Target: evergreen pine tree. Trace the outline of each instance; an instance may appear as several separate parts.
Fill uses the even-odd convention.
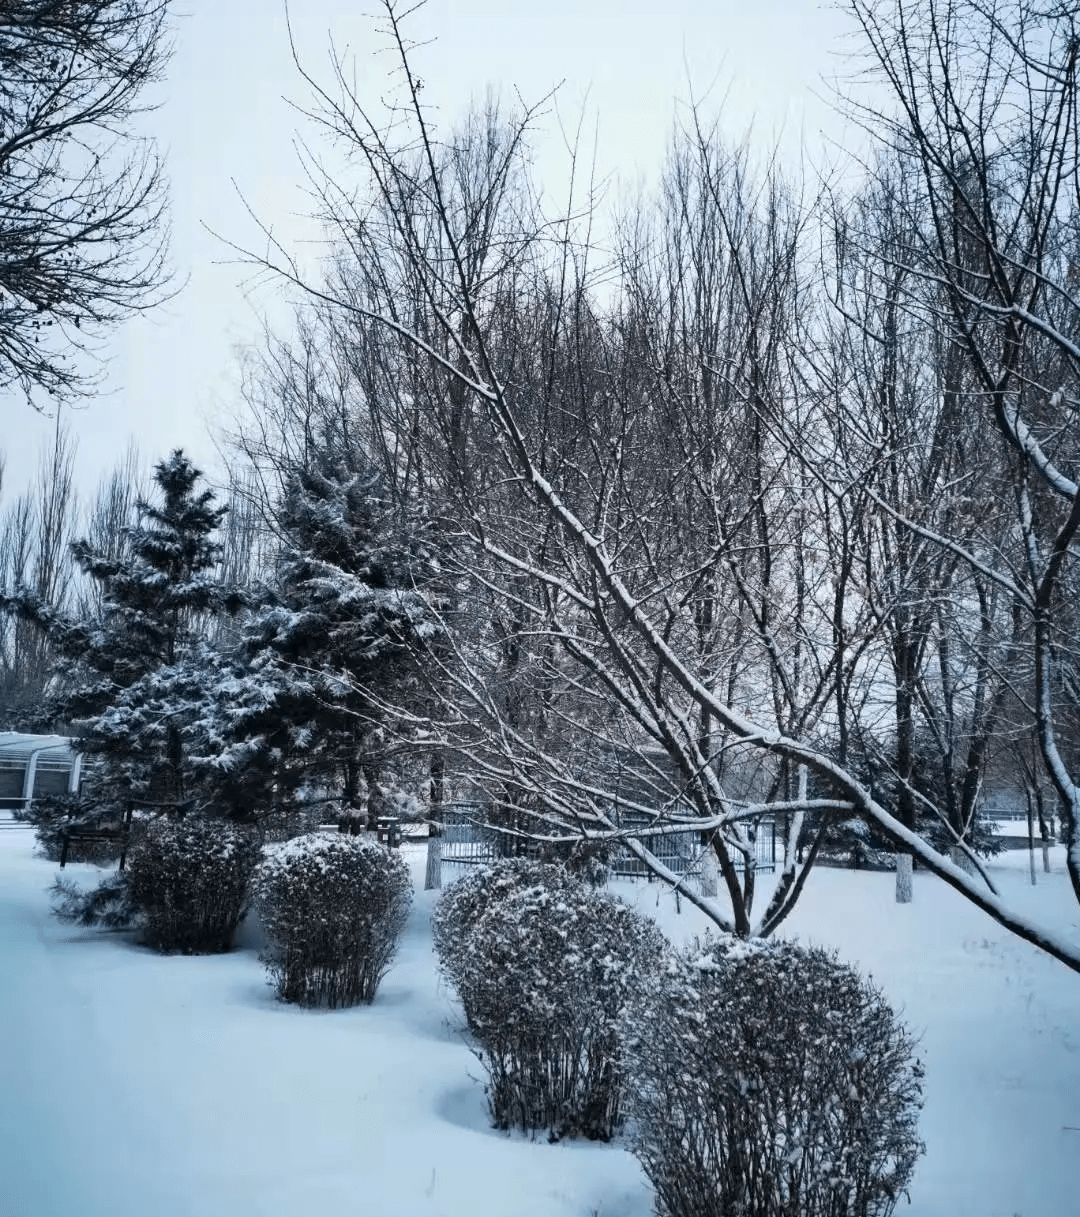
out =
[[[246,627],[240,660],[223,677],[217,695],[217,728],[208,760],[217,770],[222,798],[248,815],[293,802],[300,787],[317,788],[351,808],[359,806],[362,777],[367,782],[370,814],[377,814],[380,772],[387,752],[391,707],[417,704],[424,686],[419,658],[440,627],[425,592],[435,566],[423,526],[392,508],[377,473],[327,454],[290,476],[276,516],[283,540],[273,581]]]
[[[211,490],[197,488],[202,475],[179,449],[153,470],[159,502],[137,501],[138,522],[125,530],[125,544],[110,556],[84,540],[73,543],[73,556],[98,593],[85,602],[96,606],[82,617],[60,614],[25,588],[7,601],[7,607],[34,621],[47,632],[59,658],[45,712],[52,725],[75,731],[90,760],[83,786],[93,819],[110,816],[132,797],[151,802],[175,802],[192,795],[191,734],[198,729],[208,678],[221,664],[204,639],[212,615],[239,608],[240,594],[222,585],[215,573],[221,551],[215,536],[227,509],[216,504]]]

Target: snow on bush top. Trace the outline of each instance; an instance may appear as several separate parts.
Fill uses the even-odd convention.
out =
[[[566,1033],[584,1025],[611,1025],[637,987],[656,971],[666,943],[656,927],[613,898],[574,883],[552,890],[537,885],[521,889],[490,905],[468,937],[460,968],[462,990],[468,991],[477,1034],[497,1038],[517,1028],[539,1035]]]
[[[346,864],[358,855],[366,852],[371,843],[341,834],[311,833],[265,847],[260,873],[266,876],[291,870],[298,866],[308,865],[324,871],[342,863]]]
[[[598,1032],[610,1027],[632,992],[658,969],[667,943],[655,925],[612,897],[595,890],[560,867],[516,859],[486,869],[448,889],[435,914],[436,943],[442,967],[459,992],[472,1030],[483,1040],[493,1042],[517,1035],[552,1036],[590,1025]]]
[[[408,878],[408,868],[399,855],[372,841],[343,834],[314,832],[266,847],[258,872],[258,882],[262,886],[276,879],[302,872],[329,874],[335,872],[357,873],[373,868],[398,872]]]
[[[139,815],[135,820],[137,826],[134,851],[152,849],[163,856],[174,855],[179,858],[197,858],[205,866],[215,861],[226,862],[248,858],[258,853],[251,834],[225,821],[189,816],[180,819],[168,818],[148,819]]]
[[[436,906],[433,923],[435,943],[442,967],[453,983],[457,986],[458,966],[469,933],[490,906],[519,891],[531,888],[553,891],[570,885],[581,886],[563,867],[519,858],[503,860],[495,864],[478,868],[445,890]]]
[[[737,1201],[749,1213],[879,1215],[890,1213],[907,1185],[922,1148],[916,1129],[922,1102],[922,1069],[911,1038],[874,984],[828,952],[782,941],[748,942],[728,936],[697,941],[674,959],[643,1002],[632,1007],[624,1024],[624,1044],[637,1130],[634,1147],[668,1212],[727,1213]],[[705,1178],[688,1162],[716,1163]],[[751,1179],[743,1167],[755,1163]]]
[[[403,915],[412,892],[409,870],[402,858],[379,844],[344,834],[311,833],[268,847],[253,879],[253,891],[263,923],[272,937],[288,939],[314,913],[366,919]]]

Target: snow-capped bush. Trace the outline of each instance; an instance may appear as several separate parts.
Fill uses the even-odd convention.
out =
[[[581,1135],[592,1139],[610,1139],[620,1119],[622,1085],[618,1061],[617,1024],[623,1009],[645,979],[655,974],[664,951],[664,938],[654,926],[617,901],[598,893],[557,867],[503,863],[462,891],[452,886],[440,915],[439,938],[444,969],[458,988],[489,1077],[488,1095],[496,1128],[549,1129],[553,1136]],[[450,940],[451,924],[463,937]],[[479,909],[475,922],[464,919]]]
[[[539,886],[547,890],[561,889],[575,882],[563,867],[524,858],[509,858],[488,866],[479,867],[447,888],[436,905],[433,919],[434,941],[442,970],[461,996],[469,1028],[475,1031],[469,993],[463,991],[460,980],[465,961],[470,958],[469,935],[489,907],[520,891]]]
[[[314,833],[271,847],[257,870],[253,884],[254,901],[271,945],[266,957],[271,979],[281,1000],[308,1006],[338,1008],[371,1001],[392,959],[408,913],[412,892],[408,868],[400,856],[373,842],[346,835]]]
[[[134,831],[127,861],[126,881],[127,897],[142,928],[144,941],[158,951],[200,954],[229,951],[238,925],[248,905],[249,880],[259,857],[259,846],[250,833],[224,821],[189,816],[181,819],[162,818],[148,822]]]
[[[917,1134],[922,1072],[911,1037],[873,984],[828,953],[787,943],[748,944],[734,938],[701,942],[673,960],[657,986],[630,1013],[624,1026],[629,1105],[635,1128],[632,1147],[657,1191],[660,1211],[668,1217],[886,1217],[896,1208],[923,1148]]]

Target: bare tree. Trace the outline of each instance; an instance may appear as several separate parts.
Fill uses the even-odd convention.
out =
[[[137,521],[136,503],[148,495],[147,480],[137,448],[134,443],[130,443],[114,469],[101,480],[85,509],[82,532],[90,546],[107,561],[116,562],[128,556],[128,531]],[[82,579],[76,589],[76,612],[83,617],[99,617],[103,608],[101,586],[94,581]]]
[[[626,486],[624,510],[641,534],[665,616],[674,624],[670,636],[701,679],[731,703],[768,707],[777,732],[796,737],[820,739],[836,684],[852,657],[850,638],[834,630],[836,601],[852,603],[843,578],[826,595],[827,571],[821,560],[832,508],[797,456],[797,438],[815,416],[801,344],[804,336],[800,310],[807,302],[803,249],[808,209],[772,168],[755,174],[745,147],[733,149],[696,122],[675,136],[659,202],[638,220],[621,256],[627,302],[617,324],[627,342],[628,379],[643,397],[636,447],[637,482]],[[768,933],[787,915],[816,856],[829,816],[805,812],[806,772],[798,763],[757,763],[710,707],[698,707],[698,775],[710,770],[716,788],[701,798],[697,811],[707,820],[756,791],[754,802],[780,810],[734,817],[729,827],[707,835],[729,889],[732,860],[741,874],[736,923],[749,926],[755,881],[754,840],[760,818],[776,816],[782,832],[782,878],[757,928]],[[656,509],[642,492],[651,481],[656,484]],[[683,779],[682,798],[701,778]]]
[[[122,317],[157,300],[165,278],[164,181],[161,162],[152,142],[134,132],[133,121],[147,106],[145,90],[160,77],[167,54],[165,31],[167,0],[0,0],[0,387],[14,385],[40,406],[39,393],[67,395],[87,388],[91,379],[74,355],[93,350],[102,332]]]
[[[653,273],[658,248],[646,242],[632,292],[596,271],[586,218],[543,218],[527,180],[527,112],[503,134],[486,121],[466,146],[439,142],[421,101],[397,4],[384,5],[389,38],[400,54],[402,104],[385,123],[363,108],[341,63],[332,90],[315,87],[322,119],[368,172],[367,193],[326,181],[327,217],[354,265],[356,279],[307,282],[282,249],[270,264],[365,334],[378,332],[394,347],[424,453],[446,496],[446,526],[458,552],[454,575],[489,604],[472,627],[440,674],[452,694],[442,721],[428,720],[491,797],[535,838],[618,840],[728,930],[769,933],[796,900],[808,871],[796,848],[802,827],[830,814],[859,816],[1006,927],[1080,971],[1080,952],[1054,929],[1033,924],[876,797],[840,744],[840,719],[872,696],[879,634],[848,545],[837,554],[831,541],[857,537],[866,504],[890,511],[882,497],[844,492],[808,458],[831,442],[824,407],[837,393],[817,367],[825,335],[803,267],[801,213],[768,185],[746,191],[737,172],[713,173],[700,132],[691,140],[695,209],[710,202],[721,237],[712,282],[735,286],[709,334],[709,313],[677,303],[679,283],[708,298],[708,276],[695,285],[692,259],[669,262],[678,275]],[[700,895],[645,847],[628,811],[654,831],[711,834],[725,881],[722,899]],[[759,915],[736,862],[747,846],[746,827],[766,812],[789,827],[784,866],[775,894]],[[1017,585],[968,553],[961,534],[943,547],[1012,597]],[[728,779],[736,756],[758,764],[765,783],[761,799]],[[942,544],[932,525],[903,521],[912,536]],[[690,247],[702,237],[689,224],[682,227]],[[515,696],[520,673],[532,699]],[[649,334],[651,315],[666,332]]]
[[[1003,471],[1019,553],[989,561],[967,548],[963,537],[931,527],[922,530],[927,540],[950,550],[1007,596],[1030,626],[1028,648],[1033,679],[1028,699],[1046,772],[1057,794],[1071,880],[1080,898],[1080,783],[1065,740],[1073,643],[1068,589],[1080,520],[1076,412],[1080,391],[1080,305],[1075,294],[1080,208],[1077,103],[1080,63],[1080,17],[1073,6],[955,0],[920,0],[916,3],[851,1],[865,36],[871,70],[892,92],[896,110],[861,114],[918,185],[910,240],[893,261],[923,281],[931,317],[962,353],[981,405],[982,439]]]
[[[1010,555],[1010,514],[1001,507],[1001,470],[982,441],[978,398],[965,371],[962,353],[938,324],[923,282],[898,255],[910,246],[915,208],[901,173],[883,160],[875,183],[831,218],[832,258],[826,281],[836,308],[826,355],[832,402],[826,411],[828,446],[812,453],[815,466],[841,494],[856,482],[864,488],[870,509],[861,514],[855,546],[867,607],[885,644],[877,679],[879,706],[888,685],[893,722],[857,715],[864,771],[880,789],[892,785],[899,818],[913,830],[929,815],[932,834],[963,864],[971,865],[978,795],[1009,683],[1018,679],[1016,625],[1010,598],[985,574],[924,535],[933,528],[992,563]],[[910,899],[910,861],[898,863],[898,900]]]
[[[43,454],[35,485],[11,504],[0,520],[0,694],[3,714],[9,723],[29,724],[40,707],[49,674],[51,653],[47,637],[33,622],[3,611],[3,597],[29,591],[46,604],[62,612],[73,594],[75,575],[70,546],[75,531],[76,503],[73,488],[74,444],[69,431],[58,412],[51,447]]]

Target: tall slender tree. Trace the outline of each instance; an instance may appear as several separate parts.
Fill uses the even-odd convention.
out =
[[[75,529],[76,500],[73,488],[74,445],[68,428],[58,413],[51,445],[43,455],[35,483],[0,515],[0,596],[24,590],[54,609],[66,612],[75,589],[75,568],[69,546]],[[32,728],[42,709],[51,658],[49,638],[34,622],[19,615],[0,612],[0,723],[12,728]]]

